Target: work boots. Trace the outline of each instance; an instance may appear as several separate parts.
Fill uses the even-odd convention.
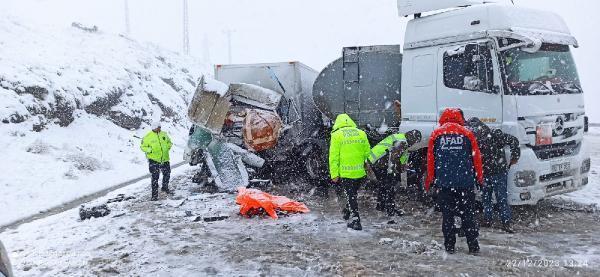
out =
[[[469,250],[469,254],[473,255],[477,255],[475,256],[479,255],[480,251],[480,250],[479,246],[475,246],[477,247],[470,247]]]
[[[167,187],[162,187],[161,190],[162,191],[165,193],[170,195],[174,193]]]
[[[362,230],[362,226],[359,218],[354,218],[352,222],[347,224],[347,227],[358,231]]]
[[[351,215],[350,210],[348,208],[344,208],[342,211],[343,219],[345,220],[349,220]]]
[[[477,239],[476,239],[472,241],[468,241],[469,253],[470,254],[474,255],[478,255],[480,252],[480,247]]]

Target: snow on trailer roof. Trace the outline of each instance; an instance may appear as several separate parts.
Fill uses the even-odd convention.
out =
[[[445,42],[451,42],[468,40],[486,37],[504,35],[508,36],[512,34],[529,39],[539,39],[543,42],[565,44],[577,46],[577,41],[571,34],[569,29],[563,19],[557,14],[550,12],[507,5],[490,3],[475,5],[443,12],[410,20],[407,26],[404,49],[418,48],[433,44],[441,44]]]
[[[420,13],[458,7],[464,7],[478,4],[482,4],[490,2],[496,2],[489,0],[426,0],[398,0],[397,2],[399,14],[401,16],[407,16]]]
[[[223,69],[230,68],[238,68],[259,67],[263,67],[268,66],[272,67],[276,66],[297,65],[304,68],[317,72],[316,70],[305,64],[301,62],[297,61],[288,61],[286,62],[275,62],[259,63],[237,64],[218,64],[214,66],[215,76],[218,71]]]

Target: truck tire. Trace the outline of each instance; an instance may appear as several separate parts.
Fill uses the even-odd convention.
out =
[[[314,147],[304,158],[304,170],[312,186],[316,188],[318,191],[323,192],[327,189],[328,185],[328,175],[325,156],[322,152],[318,147]]]
[[[215,181],[211,179],[210,172],[209,173],[208,166],[204,163],[202,163],[198,165],[198,169],[195,174],[192,178],[192,182],[200,185],[203,186],[209,185]]]

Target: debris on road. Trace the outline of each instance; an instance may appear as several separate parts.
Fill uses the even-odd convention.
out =
[[[391,238],[382,238],[379,240],[379,244],[384,245],[391,244],[395,241]]]
[[[132,196],[125,196],[125,194],[118,194],[116,197],[108,199],[107,202],[108,203],[121,202],[131,200],[136,198]]]
[[[111,211],[106,204],[90,207],[85,207],[83,204],[80,208],[79,213],[80,218],[82,221],[87,219],[103,217],[109,215]]]
[[[193,221],[196,222],[202,221],[206,222],[210,222],[221,221],[225,220],[229,218],[229,216],[221,216],[203,217],[199,216]]]
[[[240,206],[240,214],[249,217],[266,213],[273,219],[278,219],[278,214],[301,213],[307,213],[310,211],[305,204],[295,201],[283,196],[275,196],[256,189],[248,189],[241,186],[238,190],[238,195],[235,202]]]

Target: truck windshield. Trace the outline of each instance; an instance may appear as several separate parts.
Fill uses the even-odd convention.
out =
[[[524,95],[574,94],[583,92],[581,88],[580,82],[574,61],[568,45],[550,44],[544,43],[538,52],[530,53],[523,51],[519,48],[515,48],[507,50],[502,53],[502,59],[504,64],[506,75],[507,85],[509,89],[509,94]]]

